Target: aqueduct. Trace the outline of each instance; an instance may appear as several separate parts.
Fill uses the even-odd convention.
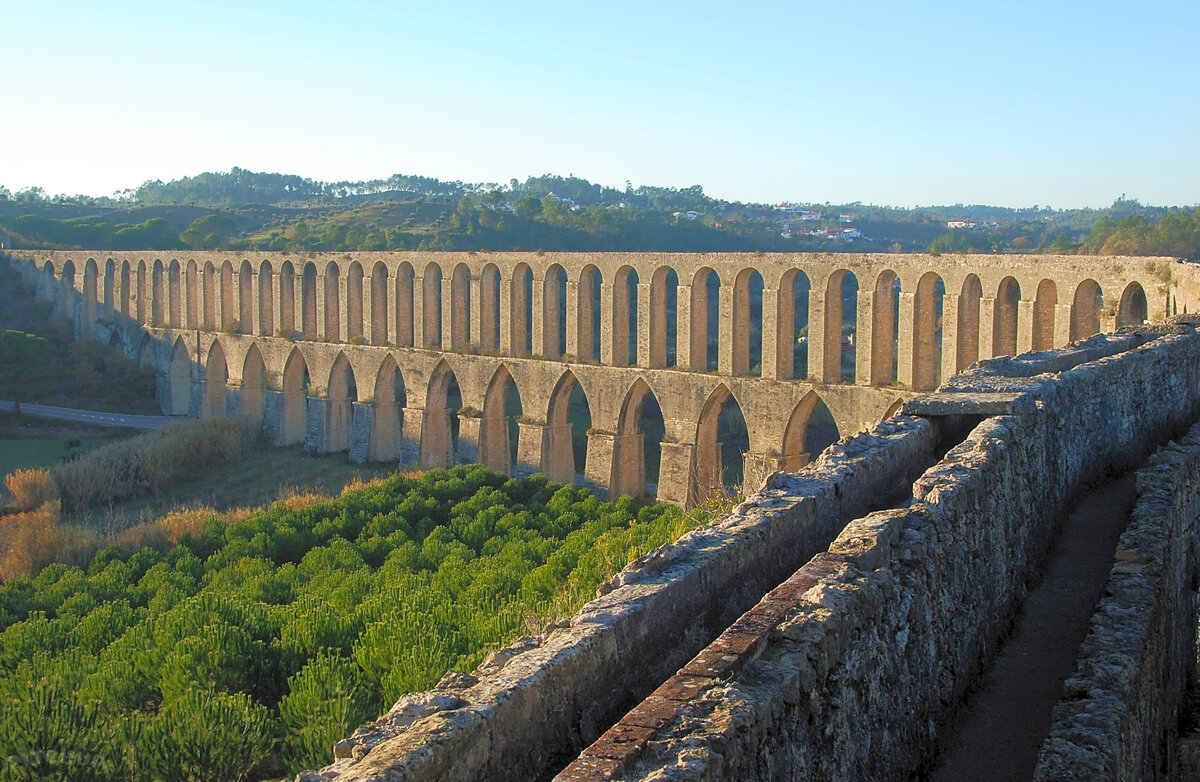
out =
[[[734,472],[756,486],[774,469],[795,470],[837,435],[813,433],[811,424],[818,409],[845,436],[888,416],[907,398],[984,358],[1062,347],[1082,337],[1175,314],[1189,303],[1167,258],[1051,256],[958,256],[863,254],[421,253],[286,254],[249,252],[174,252],[18,251],[12,259],[84,334],[116,343],[157,373],[159,402],[168,415],[239,415],[261,423],[268,440],[324,452],[348,451],[350,458],[435,466],[478,461],[504,472],[542,472],[555,481],[584,481],[615,496],[648,494],[687,507],[722,489],[730,476],[724,417],[744,419],[743,462]]]

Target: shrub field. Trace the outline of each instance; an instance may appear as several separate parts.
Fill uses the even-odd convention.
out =
[[[489,651],[577,609],[625,562],[677,537],[703,518],[661,505],[640,507],[627,498],[607,504],[576,487],[557,487],[538,477],[513,481],[476,465],[409,476],[397,475],[347,490],[338,499],[296,497],[257,512],[203,513],[163,524],[175,545],[101,549],[84,568],[55,564],[0,586],[0,754],[0,779],[145,780],[232,780],[277,777],[330,762],[332,745],[407,692],[429,688],[449,669],[472,671]]]

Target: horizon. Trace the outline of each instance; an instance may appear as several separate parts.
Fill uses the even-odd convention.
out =
[[[1188,37],[1200,24],[1200,6],[1176,0],[1158,2],[1131,18],[1114,3],[1037,5],[1023,1],[992,9],[929,2],[916,9],[869,2],[852,8],[778,8],[758,3],[733,17],[715,2],[649,8],[622,1],[599,8],[533,4],[518,12],[470,1],[449,11],[358,3],[345,8],[267,2],[250,8],[220,2],[199,8],[152,5],[139,0],[102,8],[73,1],[9,9],[9,63],[0,79],[6,103],[5,146],[21,151],[0,166],[0,183],[14,192],[37,186],[52,195],[109,196],[154,180],[168,181],[237,167],[328,182],[379,179],[398,173],[477,184],[552,173],[607,186],[702,187],[711,198],[750,203],[865,204],[903,208],[962,205],[1052,209],[1105,208],[1120,196],[1150,205],[1200,205],[1200,162],[1187,153],[1200,131],[1200,93],[1187,77],[1199,64]]]

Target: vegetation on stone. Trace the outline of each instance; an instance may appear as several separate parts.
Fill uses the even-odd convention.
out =
[[[472,670],[491,650],[573,611],[626,562],[682,534],[699,520],[667,505],[639,507],[628,497],[610,505],[575,487],[557,487],[538,477],[516,480],[474,466],[432,471],[418,477],[398,475],[344,492],[341,498],[283,502],[253,514],[211,514],[182,533],[169,550],[110,548],[99,551],[85,568],[57,564],[0,586],[0,697],[8,705],[0,714],[0,756],[21,759],[2,773],[25,774],[23,763],[58,763],[51,771],[75,779],[254,779],[328,763],[332,744],[406,692],[432,687],[447,669]]]

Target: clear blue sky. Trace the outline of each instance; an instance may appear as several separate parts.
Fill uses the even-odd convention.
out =
[[[1200,204],[1200,1],[1123,2],[718,2],[343,2],[6,2],[0,18],[0,183],[14,191],[34,184],[54,193],[105,195],[143,183],[238,167],[332,180],[382,178],[397,173],[496,183],[543,173],[572,174],[607,185],[703,186],[711,196],[750,201],[862,202],[897,205],[984,203],[999,205],[1104,206],[1121,194],[1153,204]]]

